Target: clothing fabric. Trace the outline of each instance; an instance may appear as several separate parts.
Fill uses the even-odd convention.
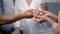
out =
[[[0,0],[0,16],[4,14],[3,4],[3,0]]]
[[[15,13],[14,9],[13,0],[2,0],[4,4],[4,15],[11,15]],[[2,29],[6,31],[10,30],[13,26],[13,22],[12,24],[6,24],[1,26]]]

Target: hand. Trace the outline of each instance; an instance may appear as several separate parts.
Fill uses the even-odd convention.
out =
[[[27,10],[22,13],[25,18],[30,18],[34,15],[32,15],[32,10],[34,9],[29,9],[31,10]]]
[[[33,15],[34,19],[36,16],[37,18],[39,14],[39,10],[33,10]]]
[[[60,24],[57,24],[56,31],[60,33]]]
[[[40,5],[42,9],[42,10],[47,11],[48,11],[48,6],[46,2],[45,3],[41,3]]]
[[[52,27],[55,31],[58,25],[57,23],[53,23],[52,26]]]
[[[22,13],[27,17],[33,17],[31,16],[36,17],[37,17],[39,13],[39,10],[35,9],[28,9],[30,10],[26,10],[26,11]]]
[[[54,23],[53,22],[52,27],[54,30],[55,34],[60,34],[60,24],[56,23]]]
[[[46,11],[35,10],[34,12],[33,10],[33,17],[38,17],[38,15],[43,16],[44,15],[45,16],[49,16],[53,13]]]
[[[35,9],[31,9],[24,11],[22,14],[27,18],[31,18],[33,15],[33,17],[37,17],[40,11]]]
[[[33,16],[35,19],[36,20],[39,22],[42,21],[44,21],[47,15],[46,16],[45,12],[39,10],[35,10],[34,12],[33,10]]]
[[[51,15],[52,15],[52,13],[48,11],[42,11],[45,13],[44,16],[48,16],[47,17]]]
[[[38,16],[38,17],[34,19],[39,22],[46,21],[46,16]]]

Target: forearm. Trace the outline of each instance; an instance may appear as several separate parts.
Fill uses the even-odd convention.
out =
[[[57,28],[59,28],[58,25],[58,23],[57,23],[51,19],[52,18],[47,17],[46,21],[50,23],[52,26],[53,30],[55,33],[56,34],[60,33],[59,32],[58,30],[57,32]]]
[[[8,24],[16,21],[24,18],[25,16],[22,14],[19,14],[15,15],[10,15],[6,16],[8,15],[4,16],[1,16],[0,19],[1,23],[0,24]]]
[[[58,16],[52,13],[50,13],[50,17],[54,18],[58,20]]]
[[[52,25],[55,23],[57,23],[51,19],[52,18],[46,17],[46,21]]]

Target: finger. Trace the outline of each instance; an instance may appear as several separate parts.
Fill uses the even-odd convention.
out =
[[[41,17],[40,19],[37,18],[34,19],[39,22],[44,21]]]
[[[36,18],[34,19],[39,22],[40,22],[40,19]]]
[[[32,11],[30,11],[26,12],[30,15],[33,15]]]
[[[39,12],[33,12],[33,16],[35,17],[39,16]]]

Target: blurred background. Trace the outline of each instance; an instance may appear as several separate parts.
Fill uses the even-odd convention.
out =
[[[14,14],[15,12],[14,11],[15,2],[16,0],[0,0],[0,16],[2,16],[2,15],[7,15],[7,14]],[[49,8],[48,8],[50,12],[51,12],[55,14],[58,15],[59,9],[60,9],[60,0],[46,0],[47,3],[48,3],[48,6]],[[13,23],[12,24],[6,24],[6,25],[0,26],[0,32],[3,29],[6,30],[6,29],[4,29],[5,28],[7,27],[8,31],[7,32],[10,31],[9,33],[12,32],[11,30],[13,30],[13,26],[12,26]],[[50,24],[47,23],[49,28],[50,27]],[[5,31],[3,31],[4,33]],[[1,32],[0,33],[1,34]],[[3,33],[3,34],[5,34]],[[12,28],[11,27],[12,27]],[[8,34],[8,33],[7,33]],[[51,33],[50,34],[51,34]]]

